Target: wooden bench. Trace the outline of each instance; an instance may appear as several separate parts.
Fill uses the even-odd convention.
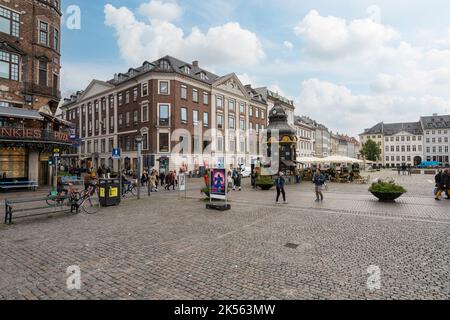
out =
[[[56,195],[51,195],[43,197],[25,198],[21,199],[5,200],[5,213],[4,224],[12,224],[13,215],[20,213],[25,213],[14,217],[16,218],[22,218],[62,212],[73,212],[74,209],[77,213],[79,212],[78,203],[73,203],[67,206],[66,198]],[[39,204],[36,206],[21,208],[17,208],[19,204],[42,203],[42,202],[46,204]],[[50,200],[55,202],[53,204],[49,204],[46,202]],[[59,201],[54,201],[57,197]],[[37,212],[43,210],[45,212]]]
[[[37,182],[33,181],[11,181],[7,182],[0,182],[0,190],[4,190],[21,189],[27,188],[31,190],[36,191],[38,187],[38,186]]]

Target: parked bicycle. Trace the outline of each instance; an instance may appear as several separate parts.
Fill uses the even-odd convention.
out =
[[[97,185],[95,184],[90,184],[86,190],[80,191],[76,191],[69,183],[68,189],[55,194],[51,192],[47,197],[46,201],[49,206],[53,207],[58,206],[67,206],[71,208],[71,213],[75,209],[77,213],[80,207],[85,213],[90,214],[95,214],[100,208],[100,203],[98,198]]]

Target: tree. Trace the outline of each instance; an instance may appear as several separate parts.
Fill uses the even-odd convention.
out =
[[[373,161],[377,161],[380,160],[381,150],[377,143],[370,139],[365,143],[363,143],[361,149],[360,153],[363,158],[367,160]]]

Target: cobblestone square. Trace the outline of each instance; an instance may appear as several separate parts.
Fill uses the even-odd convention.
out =
[[[208,211],[200,193],[201,180],[189,180],[186,200],[176,192],[160,192],[140,200],[132,199],[124,201],[120,206],[107,208],[94,215],[79,215],[57,214],[16,220],[13,226],[0,226],[0,299],[450,299],[450,200],[435,201],[432,196],[433,177],[424,175],[397,176],[395,172],[372,173],[372,178],[392,176],[409,191],[395,203],[380,203],[367,192],[368,185],[344,184],[330,184],[323,203],[314,203],[313,185],[307,182],[287,187],[288,205],[275,205],[275,191],[253,191],[245,180],[243,192],[235,191],[230,194],[232,210],[224,212]],[[68,290],[66,283],[68,266],[79,266],[81,273],[81,290]],[[379,284],[379,289],[369,286],[375,278]],[[13,194],[1,194],[1,200]],[[295,244],[290,249],[286,244]]]

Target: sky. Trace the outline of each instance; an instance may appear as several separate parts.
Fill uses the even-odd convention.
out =
[[[443,0],[381,0],[377,1],[353,0],[226,0],[63,0],[62,63],[62,94],[84,89],[92,79],[109,80],[113,75],[141,65],[145,61],[152,61],[168,54],[188,62],[198,60],[201,67],[220,75],[235,72],[244,84],[250,84],[254,87],[266,86],[295,101],[297,115],[306,115],[325,125],[334,132],[356,135],[381,121],[388,122],[418,121],[421,115],[450,114],[450,4]],[[73,29],[74,5],[80,9],[79,27]]]

